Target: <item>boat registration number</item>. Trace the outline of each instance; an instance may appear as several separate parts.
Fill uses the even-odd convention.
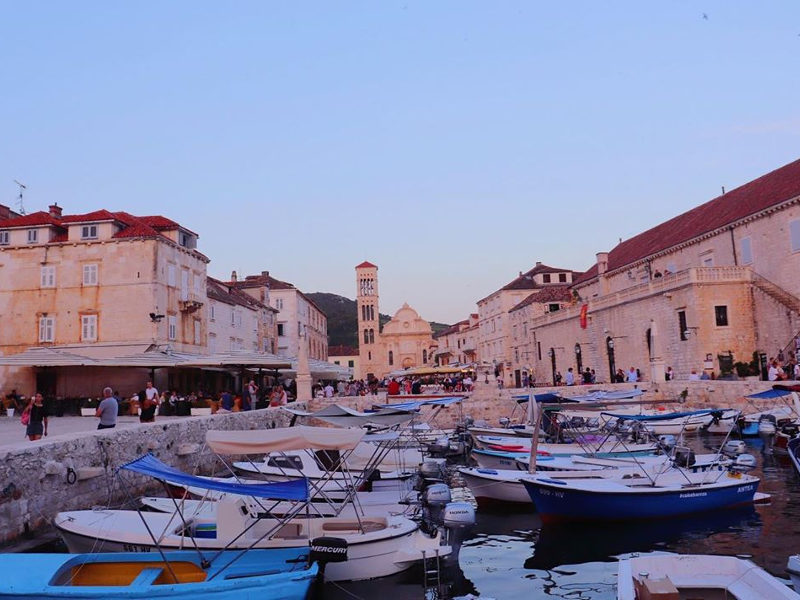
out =
[[[558,498],[564,498],[564,492],[559,491],[555,491],[547,489],[540,489],[540,494],[544,496],[552,496]]]
[[[138,553],[151,552],[152,548],[148,546],[144,545],[126,544],[122,544],[124,552],[133,552]]]

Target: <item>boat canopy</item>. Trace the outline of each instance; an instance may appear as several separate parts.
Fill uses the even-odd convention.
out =
[[[360,412],[351,408],[333,404],[315,412],[307,412],[291,408],[283,407],[285,411],[297,416],[316,418],[340,427],[363,427],[371,424],[381,426],[394,426],[411,420],[413,416],[409,411],[392,408],[381,408],[377,410],[368,412]]]
[[[447,397],[414,401],[399,403],[380,405],[374,405],[374,408],[379,409],[392,409],[404,411],[417,411],[423,406],[447,406],[462,402],[463,398],[459,396],[452,397]]]
[[[749,399],[774,399],[789,395],[793,392],[800,392],[800,385],[789,385],[777,384],[771,389],[745,396]]]
[[[642,422],[651,421],[662,421],[676,419],[693,416],[704,415],[710,415],[718,417],[722,415],[723,409],[707,410],[701,410],[685,412],[674,412],[655,415],[632,415],[603,412],[601,414],[608,417],[630,421],[638,421]]]
[[[573,399],[563,397],[556,393],[548,392],[547,393],[535,394],[533,396],[536,403],[564,403],[577,402]],[[515,395],[511,397],[520,404],[528,402],[531,396],[527,394],[523,394],[521,395]]]
[[[153,455],[149,453],[119,467],[123,469],[150,476],[157,479],[171,483],[230,493],[256,497],[273,500],[308,501],[309,497],[308,482],[306,478],[295,479],[291,481],[255,484],[222,481],[191,475],[177,469],[162,462]]]
[[[261,430],[229,431],[210,430],[206,432],[206,442],[213,451],[222,454],[266,454],[272,452],[312,449],[317,450],[352,450],[361,440],[366,431],[359,429],[339,429],[304,426]]]

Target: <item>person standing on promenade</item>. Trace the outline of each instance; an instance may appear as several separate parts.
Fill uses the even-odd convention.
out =
[[[565,378],[565,384],[568,386],[574,386],[575,384],[575,376],[572,367],[569,367]]]
[[[119,406],[117,401],[113,395],[113,391],[109,386],[103,389],[103,399],[98,406],[96,413],[96,417],[100,419],[97,430],[115,428]]]
[[[26,435],[30,441],[35,441],[41,439],[42,435],[47,436],[48,421],[46,410],[43,404],[43,398],[42,394],[37,392],[31,399],[28,405],[23,412],[23,416],[28,411],[28,420],[26,428]]]
[[[639,378],[637,370],[632,366],[631,365],[630,369],[627,374],[627,381],[633,383],[637,382]]]
[[[259,386],[255,384],[255,381],[251,379],[247,387],[247,393],[249,397],[249,410],[253,410],[256,408],[258,397]]]

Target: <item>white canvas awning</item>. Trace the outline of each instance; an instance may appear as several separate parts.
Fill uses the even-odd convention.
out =
[[[315,379],[336,380],[348,381],[352,376],[351,370],[346,367],[317,359],[308,359],[310,376]],[[282,375],[293,377],[297,377],[298,367],[298,358],[291,358],[291,367],[280,370]]]
[[[340,429],[297,426],[295,427],[261,430],[225,431],[211,430],[206,433],[206,442],[213,451],[222,454],[262,454],[306,449],[323,450],[352,450],[366,433],[359,429]]]
[[[195,357],[181,363],[180,366],[187,367],[259,367],[265,369],[279,369],[292,367],[289,359],[267,353],[249,352],[227,352]]]
[[[87,366],[92,365],[96,365],[97,361],[82,355],[72,353],[61,349],[49,347],[31,347],[20,353],[6,356],[0,356],[0,366],[39,367]]]
[[[333,404],[312,413],[285,407],[283,409],[292,414],[298,416],[317,418],[338,427],[364,427],[368,425],[373,425],[387,427],[407,422],[414,418],[414,413],[407,410],[389,409],[379,409],[372,412],[361,412],[341,405]]]

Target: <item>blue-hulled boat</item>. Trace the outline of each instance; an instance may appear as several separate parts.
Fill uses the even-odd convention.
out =
[[[88,600],[116,598],[149,600],[159,598],[191,598],[195,600],[253,600],[267,598],[271,600],[304,600],[318,572],[318,565],[308,565],[309,548],[280,551],[227,551],[205,557],[198,552],[186,550],[152,554],[132,553],[102,554],[6,554],[3,559],[4,573],[0,581],[0,600],[37,599],[53,599]]]
[[[788,440],[788,454],[795,470],[800,475],[800,437],[796,437]]]
[[[700,473],[692,473],[676,468],[653,479],[646,477],[627,477],[597,480],[587,479],[571,481],[539,476],[522,480],[543,522],[567,520],[617,520],[662,518],[721,509],[753,502],[760,481],[757,477],[736,472],[729,472],[720,467],[721,471],[708,471]]]

